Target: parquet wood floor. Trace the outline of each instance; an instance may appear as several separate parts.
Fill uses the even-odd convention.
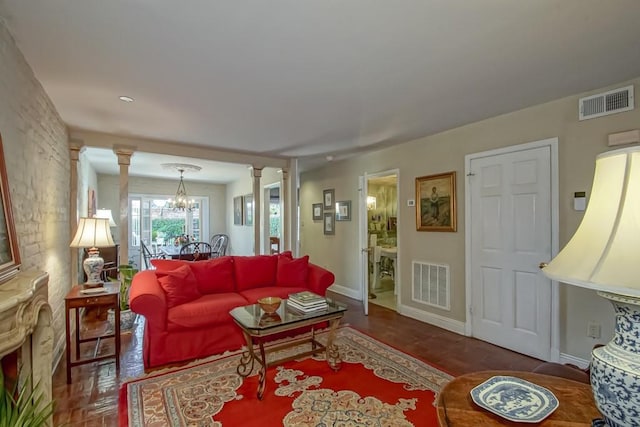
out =
[[[530,371],[538,365],[541,361],[475,339],[462,336],[400,315],[388,309],[373,304],[369,305],[369,316],[364,316],[361,303],[336,294],[330,294],[337,300],[345,302],[349,307],[343,322],[386,343],[424,360],[454,375],[483,370],[519,370]],[[128,379],[138,377],[144,373],[142,358],[142,321],[133,332],[122,335],[121,369],[118,375],[115,371],[115,364],[112,359],[72,368],[72,383],[67,386],[64,357],[57,367],[53,379],[53,396],[56,402],[56,411],[54,417],[54,427],[63,425],[92,427],[107,426],[117,426],[118,400],[119,386]],[[104,327],[104,322],[85,318],[83,328],[89,332]],[[94,350],[88,347],[82,352]]]

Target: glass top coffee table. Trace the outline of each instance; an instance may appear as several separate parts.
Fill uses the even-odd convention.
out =
[[[348,307],[327,298],[327,308],[307,313],[303,313],[287,306],[287,300],[283,299],[281,305],[275,313],[271,314],[265,313],[258,304],[238,307],[231,310],[230,314],[243,333],[247,344],[247,350],[243,353],[237,368],[237,373],[244,378],[252,372],[256,361],[260,366],[258,374],[259,382],[257,397],[261,400],[264,392],[267,368],[282,363],[305,356],[324,352],[329,366],[336,371],[340,369],[341,361],[338,349],[334,342],[337,327]],[[305,327],[311,327],[310,335],[265,349],[264,344],[277,334]],[[300,345],[306,343],[310,344],[310,349],[278,360],[267,362],[267,354]],[[329,322],[329,331],[326,346],[315,339],[316,327],[325,322]]]

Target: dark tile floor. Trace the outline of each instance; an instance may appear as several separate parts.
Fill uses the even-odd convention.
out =
[[[343,322],[386,343],[424,360],[454,375],[488,369],[533,370],[541,361],[472,338],[468,338],[397,314],[393,311],[373,304],[369,305],[369,316],[364,316],[361,303],[332,293],[334,298],[349,304],[349,309]],[[56,411],[54,417],[54,426],[66,425],[75,426],[117,426],[119,386],[128,379],[142,375],[144,371],[142,361],[142,321],[139,321],[134,331],[122,334],[121,370],[117,374],[115,370],[115,364],[111,359],[72,368],[72,383],[67,386],[64,358],[57,368],[53,378],[53,396],[56,402]],[[86,333],[99,332],[105,323],[101,312],[84,316],[83,329]],[[111,340],[106,340],[99,351],[110,351]],[[93,348],[87,347],[82,352],[92,352]]]

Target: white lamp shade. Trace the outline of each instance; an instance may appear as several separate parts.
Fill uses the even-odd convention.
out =
[[[612,292],[623,295],[640,296],[640,146],[603,153],[597,157],[594,180],[590,200],[583,219],[577,231],[569,242],[562,250],[543,270],[546,275],[554,280],[600,291]]]
[[[115,244],[112,238],[109,226],[109,220],[105,218],[80,218],[77,229],[77,231],[70,245],[71,247],[80,248],[88,248],[113,247]]]
[[[116,225],[112,215],[112,211],[109,209],[97,209],[95,214],[94,217],[97,218],[105,218],[109,220],[109,226],[111,227],[115,227]]]

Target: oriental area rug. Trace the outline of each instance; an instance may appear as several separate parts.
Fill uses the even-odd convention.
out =
[[[437,417],[434,405],[435,393],[453,377],[417,359],[349,327],[343,327],[338,330],[336,340],[342,360],[341,370],[335,372],[327,365],[323,354],[291,361],[267,369],[266,387],[262,401],[257,399],[258,378],[256,365],[251,375],[244,379],[236,373],[241,354],[240,350],[209,358],[185,367],[171,369],[126,382],[120,390],[119,414],[121,426],[210,426],[214,427],[257,426],[323,426],[437,426]],[[295,347],[271,354],[270,360],[281,359],[295,351]],[[328,331],[317,333],[320,342],[326,342]]]

